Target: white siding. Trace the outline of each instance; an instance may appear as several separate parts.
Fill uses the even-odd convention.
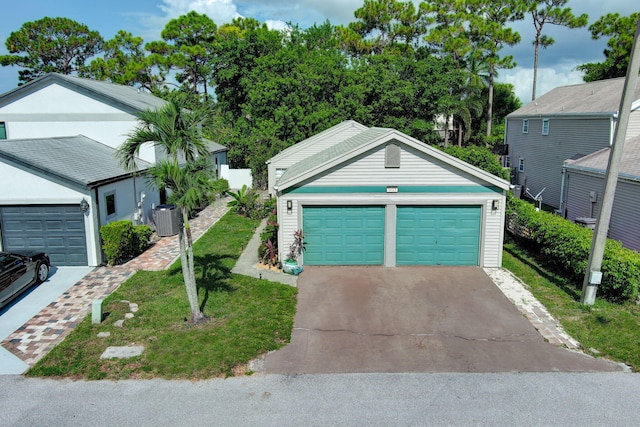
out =
[[[401,145],[401,152],[400,168],[385,168],[385,151],[383,145],[363,155],[352,159],[349,163],[328,171],[307,185],[311,186],[364,186],[371,185],[392,186],[409,185],[432,186],[479,185],[478,179],[454,169],[450,166],[436,160],[405,145]]]
[[[611,123],[609,117],[550,117],[550,128],[549,135],[542,135],[542,117],[529,117],[529,130],[527,134],[522,134],[522,118],[510,118],[507,122],[506,142],[509,146],[509,153],[512,167],[518,164],[520,158],[525,159],[525,172],[515,172],[515,183],[524,186],[523,190],[528,187],[534,195],[546,187],[545,191],[542,195],[544,203],[559,209],[562,174],[562,168],[564,161],[579,154],[584,155],[592,153],[602,148],[609,146],[611,135]]]
[[[10,181],[12,185],[2,185],[0,193],[0,204],[6,205],[11,204],[19,205],[22,204],[67,204],[80,203],[84,194],[82,191],[72,189],[60,183],[54,182],[50,178],[39,176],[4,162],[0,160],[0,176]]]
[[[640,251],[640,196],[640,183],[621,179],[618,182],[611,215],[608,237],[622,242],[625,247]],[[567,201],[567,219],[573,220],[578,217],[588,217],[592,215],[595,219],[599,214],[601,208],[604,185],[604,179],[603,175],[590,174],[577,171],[569,170],[568,176]],[[590,191],[597,191],[597,200],[591,208]]]
[[[274,194],[273,188],[276,183],[276,169],[281,168],[285,169],[302,160],[318,153],[329,147],[337,144],[347,139],[360,133],[367,128],[355,122],[348,122],[342,124],[336,125],[335,129],[331,128],[326,131],[311,137],[288,148],[276,156],[273,157],[268,165],[268,190],[270,194]]]
[[[626,138],[634,137],[640,135],[640,109],[631,112],[629,120],[627,129]]]

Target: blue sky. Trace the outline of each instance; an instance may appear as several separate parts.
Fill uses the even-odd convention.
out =
[[[0,15],[0,53],[7,53],[4,43],[10,33],[19,29],[23,23],[36,20],[46,16],[57,16],[66,17],[88,25],[91,29],[99,31],[105,39],[113,37],[118,30],[124,29],[149,41],[157,39],[164,25],[171,19],[192,10],[207,14],[218,24],[223,24],[238,16],[252,17],[276,27],[282,26],[284,22],[292,22],[304,27],[327,20],[334,24],[345,24],[353,20],[353,12],[363,4],[363,0],[121,0],[98,1],[75,0],[22,0],[13,2],[10,8],[5,7]],[[581,82],[581,73],[574,71],[575,66],[583,63],[603,60],[604,41],[592,41],[588,29],[570,30],[547,26],[544,31],[556,39],[556,44],[541,52],[538,85],[538,96],[557,86]],[[507,52],[514,55],[518,66],[511,70],[500,70],[499,80],[514,84],[518,96],[526,103],[531,95],[533,48],[531,44],[534,29],[530,19],[512,25],[522,35],[522,43]],[[575,13],[589,13],[590,23],[606,13],[619,12],[622,16],[640,10],[631,0],[571,0],[568,4]],[[0,67],[0,94],[17,86],[17,67]]]

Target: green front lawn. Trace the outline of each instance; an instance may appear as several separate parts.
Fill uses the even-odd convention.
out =
[[[229,212],[195,244],[194,250],[200,299],[204,314],[211,317],[211,321],[195,326],[185,321],[190,312],[185,290],[179,261],[166,271],[155,272],[139,271],[104,301],[104,311],[110,313],[101,325],[92,325],[90,314],[77,326],[67,338],[27,372],[27,376],[58,376],[91,379],[167,378],[199,379],[244,373],[248,361],[268,351],[279,348],[289,342],[295,310],[297,289],[289,286],[230,273],[231,269],[259,223]],[[101,360],[100,356],[107,346],[141,345],[145,347],[143,355],[135,358]],[[139,311],[120,328],[114,326],[115,320],[123,319],[130,306],[122,300],[139,304]],[[97,338],[98,332],[110,332],[110,338]]]
[[[509,270],[530,286],[530,290],[534,295],[562,325],[567,332],[581,343],[584,351],[624,363],[632,367],[634,371],[640,371],[640,306],[634,303],[618,304],[598,299],[593,306],[587,306],[580,303],[580,293],[563,278],[550,272],[540,265],[535,258],[512,242],[506,242],[503,258],[503,267]]]

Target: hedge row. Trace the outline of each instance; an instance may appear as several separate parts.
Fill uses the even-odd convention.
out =
[[[509,196],[507,215],[507,230],[536,250],[542,255],[543,262],[563,273],[577,289],[581,290],[587,266],[593,231],[578,225],[557,215],[542,211],[536,211],[534,206],[522,200]],[[598,296],[614,302],[637,301],[640,281],[640,253],[623,247],[618,241],[607,239],[602,266],[603,277],[598,289]]]
[[[149,239],[152,234],[151,228],[147,225],[133,225],[131,221],[123,220],[106,224],[100,228],[100,233],[102,238],[103,244],[102,248],[106,256],[109,265],[113,265],[124,260],[137,256],[145,250],[149,243]]]

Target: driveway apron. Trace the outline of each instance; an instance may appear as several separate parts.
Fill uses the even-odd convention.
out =
[[[291,343],[285,347],[266,356],[264,364],[266,373],[429,372],[618,371],[623,369],[617,364],[549,344],[503,294],[480,267],[307,267],[298,280],[298,303]]]

